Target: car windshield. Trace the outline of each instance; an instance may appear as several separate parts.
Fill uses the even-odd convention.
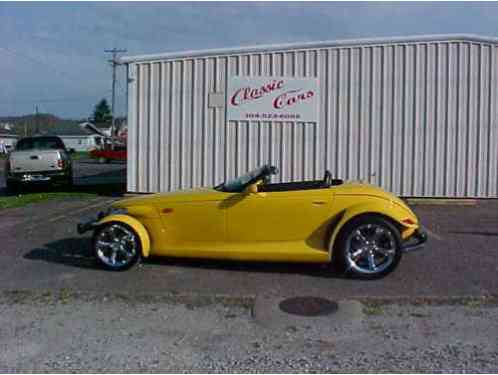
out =
[[[241,176],[228,181],[219,185],[214,188],[217,190],[228,192],[241,192],[246,186],[249,182],[253,180],[257,177],[263,174],[264,171],[267,166],[262,166],[247,173]]]
[[[58,138],[52,137],[42,137],[38,138],[28,138],[22,139],[18,142],[16,146],[16,150],[21,151],[36,149],[39,150],[64,149],[64,145],[62,141]]]

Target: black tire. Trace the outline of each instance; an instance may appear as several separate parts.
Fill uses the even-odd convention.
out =
[[[350,277],[362,279],[375,279],[383,277],[395,270],[399,263],[402,257],[402,241],[399,229],[390,220],[375,214],[365,214],[354,218],[347,222],[341,230],[335,242],[333,252],[334,266]],[[357,240],[357,235],[353,241],[353,233],[357,233],[358,228],[361,231],[368,230],[370,225],[373,228],[382,228],[385,232],[383,241],[389,241],[389,247],[390,255],[382,258],[385,255],[380,255],[380,258],[385,260],[378,269],[374,268],[367,271],[354,260],[350,247],[352,242]],[[379,258],[379,254],[370,248],[370,251],[362,250],[365,253],[372,253]],[[368,245],[364,246],[376,246],[374,241],[367,241]],[[363,256],[359,261],[365,261]],[[364,239],[365,237],[359,236]],[[382,251],[385,251],[382,247]]]
[[[92,250],[95,257],[100,265],[104,268],[111,271],[123,271],[129,269],[139,262],[141,258],[142,253],[142,249],[140,239],[136,232],[129,226],[123,223],[119,222],[110,222],[101,226],[95,230],[93,235],[92,242]],[[112,265],[107,262],[103,260],[102,254],[99,254],[99,250],[97,246],[97,241],[99,241],[101,234],[108,229],[114,225],[117,225],[124,228],[132,234],[136,245],[136,249],[135,253],[129,260],[126,264],[122,264]]]
[[[6,191],[7,195],[14,195],[18,193],[19,191],[19,184],[13,181],[8,181],[7,179],[6,184]]]
[[[70,174],[67,178],[64,184],[67,188],[71,188],[73,185],[73,176],[71,172]]]
[[[70,177],[68,176],[53,183],[53,186],[55,186],[55,188],[63,191],[70,190],[72,189],[73,183],[72,177]]]

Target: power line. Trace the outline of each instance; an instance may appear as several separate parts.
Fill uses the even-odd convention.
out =
[[[20,57],[25,59],[33,63],[37,64],[37,66],[42,65],[48,68],[53,72],[60,76],[69,82],[71,82],[71,86],[74,86],[76,76],[72,75],[60,70],[54,66],[46,62],[39,59],[34,58],[28,55],[12,49],[10,48],[0,46],[0,50],[4,51],[14,56]],[[53,103],[76,102],[84,102],[95,98],[96,96],[82,96],[71,98],[63,97],[65,98],[35,99],[26,99],[16,100],[0,101],[0,105],[7,105],[27,103]],[[105,96],[106,95],[110,92],[106,92]]]
[[[72,98],[65,98],[43,99],[29,99],[17,100],[13,100],[2,102],[0,102],[0,104],[26,103],[53,103],[68,102],[72,102],[85,101],[93,99],[98,98],[98,96],[94,95],[90,96],[84,96]]]
[[[63,97],[65,98],[35,99],[26,99],[16,100],[0,101],[0,105],[7,105],[27,103],[52,103],[75,102],[82,102],[96,98],[93,95],[91,96],[83,96],[71,98]],[[65,72],[58,69],[54,66],[48,63],[7,47],[0,47],[1,50],[15,56],[21,57],[29,61],[38,65],[43,65],[69,81],[69,79],[73,85],[75,77]],[[114,113],[116,109],[116,101],[115,97],[116,85],[116,78],[117,54],[127,52],[126,50],[113,48],[112,50],[105,50],[105,52],[112,53],[114,57],[110,61],[113,68],[113,85],[111,93],[112,97],[112,105],[111,112]],[[113,120],[113,129],[114,127],[114,118]],[[110,92],[106,92],[107,95]]]
[[[12,49],[4,47],[0,47],[0,50],[3,50],[13,55],[21,57],[34,63],[43,65],[49,68],[54,72],[69,80],[73,83],[76,76],[72,76],[69,74],[65,72],[59,70],[52,65],[41,60],[36,59],[23,53],[21,53]]]

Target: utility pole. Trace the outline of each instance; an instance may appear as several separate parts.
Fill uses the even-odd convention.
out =
[[[114,143],[115,121],[115,98],[116,76],[116,68],[118,64],[117,59],[118,53],[124,53],[128,51],[124,49],[118,49],[114,48],[110,50],[105,50],[104,52],[112,54],[112,59],[108,61],[111,63],[112,69],[112,97],[111,112],[112,116],[111,131],[111,141],[112,147],[114,150]]]
[[[35,121],[36,127],[35,126],[36,131],[36,135],[39,135],[39,118],[38,109],[38,105],[36,105],[35,108],[35,113],[36,113],[35,117]]]

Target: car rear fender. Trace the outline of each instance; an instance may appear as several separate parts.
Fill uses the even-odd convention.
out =
[[[376,214],[386,218],[397,224],[400,229],[402,239],[408,238],[420,226],[417,224],[408,224],[402,221],[408,218],[410,218],[417,220],[412,214],[403,209],[399,205],[386,201],[384,202],[380,202],[364,203],[352,206],[344,210],[341,214],[340,219],[336,223],[331,231],[331,234],[329,242],[329,251],[331,258],[335,242],[342,228],[352,219],[361,215],[368,214]]]
[[[123,223],[127,225],[133,229],[138,236],[140,240],[142,252],[143,257],[148,257],[150,253],[150,246],[151,244],[150,237],[147,230],[143,224],[135,218],[131,216],[122,214],[118,214],[114,215],[110,215],[103,218],[96,223],[97,227],[111,222],[118,222]]]

